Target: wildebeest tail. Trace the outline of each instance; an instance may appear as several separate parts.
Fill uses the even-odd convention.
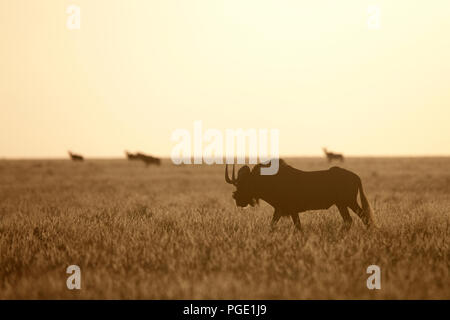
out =
[[[363,189],[361,179],[358,179],[358,183],[360,198],[363,212],[362,213],[365,220],[366,218],[366,225],[369,227],[373,226],[376,227],[373,217],[373,213],[369,203]]]

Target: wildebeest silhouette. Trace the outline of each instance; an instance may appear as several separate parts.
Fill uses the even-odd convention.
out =
[[[332,162],[334,160],[340,160],[342,163],[344,160],[344,156],[342,154],[330,152],[325,148],[322,148],[328,160],[328,162]]]
[[[139,152],[135,155],[139,158],[138,159],[143,161],[146,165],[146,166],[154,164],[159,166],[160,164],[161,166],[161,160],[158,158],[148,155]]]
[[[160,159],[140,152],[134,153],[134,154],[127,151],[125,151],[125,153],[127,157],[128,160],[140,160],[144,162],[146,166],[153,164],[158,165],[158,166],[161,165],[161,161]]]
[[[76,161],[80,161],[80,162],[84,161],[84,160],[83,156],[76,154],[75,154],[70,151],[68,151],[69,157],[70,155],[71,160]]]
[[[127,157],[128,160],[139,160],[139,156],[136,154],[131,153],[127,151],[125,151],[125,153]]]
[[[337,167],[333,167],[327,170],[319,171],[302,171],[289,166],[280,158],[278,174],[272,175],[261,175],[261,167],[267,167],[271,164],[259,164],[254,166],[252,170],[246,165],[239,169],[237,179],[235,175],[235,165],[233,164],[232,179],[228,176],[228,164],[225,169],[225,179],[227,183],[232,184],[237,187],[232,196],[239,207],[254,206],[261,199],[267,202],[275,209],[271,224],[273,230],[281,216],[291,216],[296,229],[301,229],[300,221],[298,213],[310,210],[318,210],[327,209],[334,205],[336,205],[344,221],[344,229],[350,228],[352,221],[348,208],[355,212],[367,227],[374,226],[371,208],[364,193],[360,177],[353,172]],[[358,190],[362,207],[357,202]]]

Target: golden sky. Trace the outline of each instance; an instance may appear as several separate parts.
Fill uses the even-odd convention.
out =
[[[280,150],[282,155],[321,155],[322,146],[351,155],[450,155],[450,0],[342,1],[256,0],[41,0],[2,0],[0,5],[0,157],[65,157],[68,149],[92,157],[123,156],[123,150],[139,150],[161,156],[169,156],[174,143],[170,139],[174,129],[185,128],[192,131],[194,120],[202,120],[204,128],[275,128],[280,130]],[[81,7],[81,30],[68,30],[66,9],[71,3]],[[377,5],[381,10],[379,30],[368,29],[368,5]]]

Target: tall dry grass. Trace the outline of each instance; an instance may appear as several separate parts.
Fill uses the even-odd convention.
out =
[[[340,231],[342,221],[337,209],[300,214],[303,233],[296,232],[289,218],[281,220],[275,232],[268,232],[273,209],[263,202],[259,207],[242,210],[235,207],[231,197],[233,187],[224,183],[223,166],[188,166],[176,167],[167,162],[161,167],[145,168],[142,164],[120,160],[93,160],[80,163],[65,161],[0,161],[0,299],[66,298],[101,299],[199,299],[330,299],[421,299],[450,298],[450,261],[449,257],[450,223],[450,158],[425,158],[359,159],[353,158],[342,165],[359,174],[374,211],[379,230],[367,231],[357,217],[353,214],[354,224],[349,232]],[[69,291],[66,286],[66,267],[73,264],[80,265],[82,274],[82,290]],[[373,264],[381,266],[381,290],[368,290],[366,286],[366,268]],[[286,159],[289,164],[304,170],[315,170],[330,167],[323,159]]]

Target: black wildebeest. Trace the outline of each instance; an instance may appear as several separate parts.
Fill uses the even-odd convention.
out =
[[[342,163],[344,160],[344,156],[342,154],[330,152],[325,148],[322,148],[328,160],[328,162],[332,162],[334,160],[340,160]]]
[[[260,175],[261,167],[269,165],[265,164],[255,165],[252,170],[246,165],[239,169],[237,178],[235,178],[235,168],[233,164],[233,172],[231,180],[228,174],[228,164],[225,169],[225,181],[236,186],[233,196],[237,206],[242,207],[249,205],[254,206],[261,198],[275,208],[271,224],[273,230],[281,216],[291,216],[295,227],[300,230],[300,221],[298,213],[310,210],[318,210],[327,209],[336,204],[344,221],[344,229],[348,229],[353,223],[348,208],[352,209],[359,217],[367,227],[374,225],[372,214],[368,201],[364,193],[360,177],[353,172],[337,167],[333,167],[327,170],[306,172],[293,168],[280,159],[278,173],[274,175]],[[358,191],[359,191],[362,207],[357,202]]]
[[[136,154],[130,153],[127,151],[125,151],[125,153],[127,157],[128,160],[138,160],[139,158],[140,157]]]
[[[153,164],[158,165],[158,167],[161,163],[161,160],[158,158],[140,153],[139,152],[135,155],[139,158],[138,159],[143,161],[146,165],[147,166]]]
[[[70,151],[68,151],[69,157],[70,155],[71,160],[76,161],[80,161],[80,162],[84,160],[83,156],[76,154],[75,154]]]

